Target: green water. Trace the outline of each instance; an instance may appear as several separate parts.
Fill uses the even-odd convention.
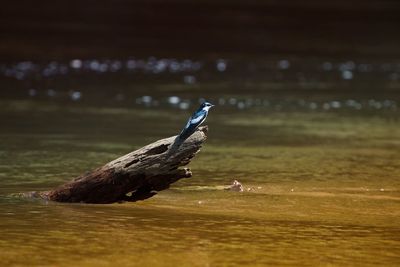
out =
[[[48,190],[76,176],[155,140],[177,134],[190,112],[165,108],[147,109],[140,108],[94,107],[74,103],[61,105],[24,101],[2,101],[0,111],[0,266],[266,266],[317,266],[400,266],[400,123],[398,112],[372,114],[316,111],[305,112],[214,109],[208,119],[209,137],[203,148],[190,165],[194,175],[189,179],[179,181],[169,189],[146,201],[108,205],[62,204],[22,198],[15,195],[22,192]],[[230,192],[219,189],[224,185],[230,184],[235,178],[244,185],[245,193]]]

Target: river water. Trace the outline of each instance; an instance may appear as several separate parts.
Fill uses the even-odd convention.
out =
[[[371,62],[315,60],[304,61],[284,58],[247,62],[226,59],[204,60],[172,60],[151,58],[143,60],[134,59],[57,62],[14,62],[1,65],[3,90],[0,105],[0,266],[260,266],[316,266],[400,266],[400,176],[399,65],[394,62]],[[170,188],[145,201],[104,205],[64,204],[20,197],[19,193],[48,190],[82,173],[156,140],[177,134],[191,113],[204,98],[216,104],[206,121],[209,128],[208,140],[189,166],[194,177],[177,182]],[[224,191],[223,187],[232,183],[236,179],[244,185],[244,192]]]

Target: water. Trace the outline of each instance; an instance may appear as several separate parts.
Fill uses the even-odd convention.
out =
[[[400,214],[400,131],[398,110],[390,107],[376,109],[369,96],[330,95],[318,94],[318,108],[313,109],[299,100],[282,102],[289,97],[283,93],[275,100],[265,94],[227,96],[211,95],[214,101],[224,98],[226,102],[213,109],[207,121],[210,128],[209,137],[203,148],[190,165],[194,174],[192,178],[179,181],[169,189],[146,201],[105,205],[71,204],[54,203],[18,197],[18,193],[36,190],[48,190],[84,172],[151,142],[177,133],[198,101],[196,94],[171,100],[176,94],[140,94],[127,100],[106,105],[64,99],[10,98],[1,100],[0,111],[1,130],[0,157],[0,266],[113,266],[117,265],[158,266],[231,266],[246,265],[255,266],[270,265],[395,266],[400,264],[400,227],[398,221]],[[243,183],[245,192],[239,193],[222,190],[223,186],[231,183],[235,178]],[[254,104],[241,108],[237,104],[241,97],[256,103],[270,101],[268,106]],[[355,97],[356,102],[365,104],[361,110],[345,106],[345,102]],[[323,109],[323,103],[338,106],[331,101],[340,101],[340,108]],[[184,97],[190,105],[190,111],[179,105]],[[396,104],[396,94],[387,96]],[[159,105],[147,104],[158,100]],[[386,101],[374,96],[375,101]]]
[[[395,0],[351,1],[228,1],[114,1],[110,4],[99,1],[23,1],[15,0],[2,3],[0,53],[0,267],[5,266],[400,266],[400,118],[400,34],[400,5]],[[147,201],[105,205],[65,204],[20,197],[23,192],[49,190],[85,172],[149,143],[178,133],[191,113],[205,98],[216,105],[207,120],[210,129],[207,142],[190,165],[194,177],[180,181]],[[237,178],[246,189],[241,193],[222,190]]]

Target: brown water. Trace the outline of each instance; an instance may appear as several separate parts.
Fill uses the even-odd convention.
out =
[[[333,266],[400,266],[400,34],[400,2],[395,0],[275,1],[214,1],[202,0],[90,1],[15,0],[2,2],[0,53],[0,266]],[[194,177],[179,182],[152,198],[142,202],[105,205],[65,204],[22,198],[19,193],[52,189],[76,176],[151,142],[178,133],[192,111],[204,97],[216,105],[207,120],[210,130],[206,144],[190,165]],[[241,193],[222,190],[236,178],[246,189]]]
[[[212,110],[208,120],[210,138],[190,165],[194,174],[192,178],[178,182],[170,189],[142,202],[105,205],[63,204],[21,198],[14,194],[34,190],[47,190],[85,171],[98,166],[145,144],[178,132],[190,111],[165,107],[147,108],[140,107],[102,107],[71,103],[58,103],[26,100],[2,100],[0,111],[0,266],[7,266],[266,266],[316,266],[400,266],[400,129],[398,111],[354,112],[317,110],[311,111],[279,111],[259,108],[245,109],[233,109],[221,106]],[[223,185],[230,184],[235,178],[244,184],[245,193],[222,191]]]

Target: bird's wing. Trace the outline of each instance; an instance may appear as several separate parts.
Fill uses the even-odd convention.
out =
[[[195,125],[200,123],[205,117],[205,112],[203,111],[199,111],[201,112],[195,112],[189,119],[187,123],[184,128],[184,130],[188,129],[191,125]]]
[[[186,129],[190,126],[191,122],[191,120],[190,118],[184,128],[185,129]]]
[[[206,112],[205,111],[201,111],[199,112],[198,112],[194,114],[193,115],[189,121],[191,122],[189,123],[196,124],[203,120],[206,114]]]
[[[202,111],[195,112],[190,118],[182,131],[179,136],[183,140],[189,137],[196,129],[205,119],[207,115],[207,112],[202,110]]]

